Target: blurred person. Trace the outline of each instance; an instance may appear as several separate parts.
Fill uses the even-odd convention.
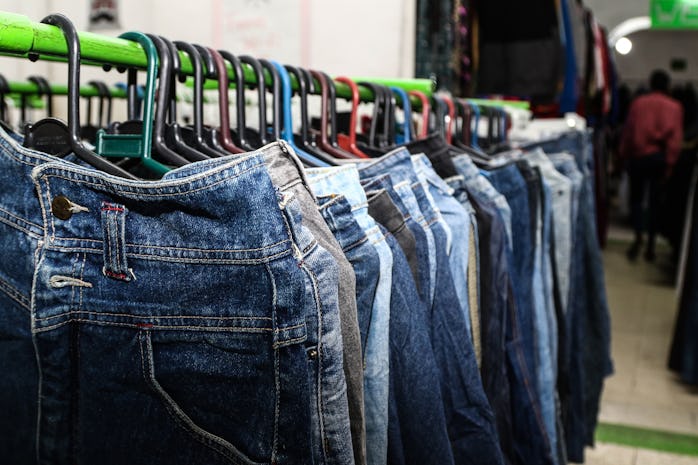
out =
[[[630,107],[622,136],[619,155],[626,163],[629,172],[630,188],[631,217],[635,236],[633,243],[626,253],[630,260],[636,260],[643,243],[645,210],[643,206],[645,198],[648,197],[647,220],[647,231],[648,239],[644,257],[648,261],[653,261],[655,257],[655,245],[660,196],[661,183],[670,177],[673,166],[678,158],[682,147],[683,135],[683,110],[680,103],[669,96],[670,78],[664,70],[654,70],[650,77],[650,92],[635,98]]]

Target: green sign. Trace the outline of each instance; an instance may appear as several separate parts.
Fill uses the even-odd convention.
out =
[[[663,29],[698,29],[698,0],[650,0],[650,13],[652,28]]]

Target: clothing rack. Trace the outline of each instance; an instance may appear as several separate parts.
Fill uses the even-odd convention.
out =
[[[38,95],[42,94],[41,90],[37,84],[29,81],[25,82],[19,82],[13,81],[8,83],[8,89],[5,93],[5,95],[10,96],[14,94],[25,95]],[[84,85],[80,87],[80,96],[85,97],[101,97],[98,91],[94,86]],[[51,94],[54,95],[68,95],[68,86],[63,84],[50,84]],[[126,98],[127,95],[125,90],[115,87],[109,88],[111,98]]]
[[[41,60],[65,62],[68,51],[64,36],[59,27],[32,21],[27,16],[6,12],[0,12],[0,23],[4,26],[0,39],[0,55],[23,56],[33,60]],[[82,64],[101,66],[112,66],[120,70],[127,68],[146,69],[147,57],[141,45],[133,41],[86,32],[78,32],[82,59]],[[362,80],[398,87],[406,91],[417,90],[429,96],[434,92],[434,82],[429,79],[390,79],[362,78]],[[181,72],[186,75],[193,76],[193,67],[188,56],[180,51]],[[349,86],[339,82],[335,84],[337,97],[350,99],[352,94]],[[243,64],[245,83],[252,84],[257,82],[253,70],[249,65]],[[374,101],[373,92],[367,88],[359,86],[361,101]],[[291,75],[291,83],[294,90],[298,90],[298,83],[295,77]],[[232,69],[229,64],[226,64],[230,78],[234,76]],[[271,85],[271,76],[265,71],[267,82]],[[415,105],[420,102],[415,98]]]

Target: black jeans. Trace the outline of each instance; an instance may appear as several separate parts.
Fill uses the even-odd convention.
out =
[[[631,159],[629,167],[630,187],[631,216],[636,242],[641,241],[644,230],[644,220],[645,212],[643,206],[644,197],[648,194],[647,229],[649,246],[653,248],[656,234],[662,181],[666,166],[664,153],[658,153],[650,155]]]

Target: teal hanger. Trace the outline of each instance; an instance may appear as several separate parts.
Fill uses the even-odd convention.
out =
[[[155,97],[156,77],[158,65],[158,56],[156,48],[152,40],[143,33],[130,31],[120,35],[120,38],[136,41],[144,48],[147,58],[147,68],[145,90],[145,96],[143,104],[143,128],[141,134],[109,134],[102,130],[98,131],[96,147],[96,151],[100,156],[120,158],[126,157],[139,159],[143,166],[154,173],[160,176],[171,170],[167,166],[153,159],[151,155],[151,150],[153,127],[153,110]]]

